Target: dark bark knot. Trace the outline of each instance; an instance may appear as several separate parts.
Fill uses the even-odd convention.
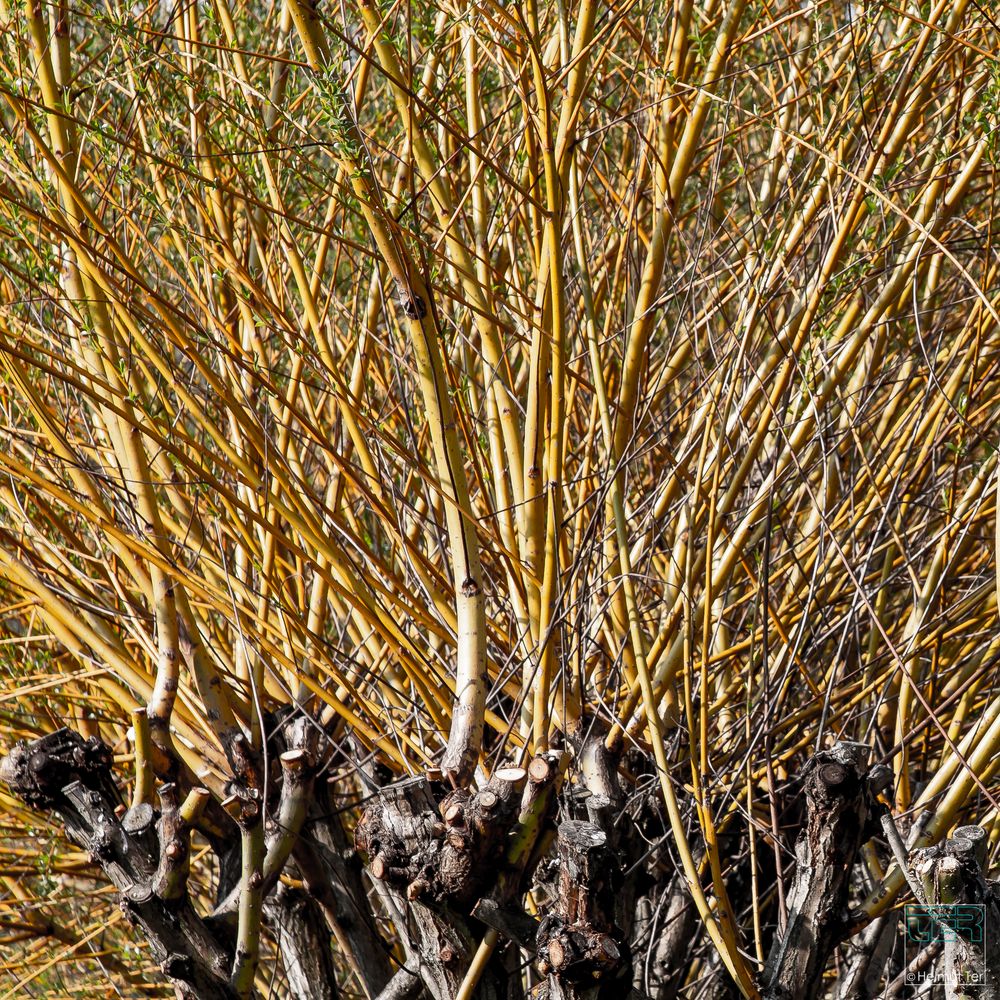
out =
[[[95,737],[84,740],[68,729],[61,729],[29,744],[23,741],[17,743],[0,763],[0,779],[6,782],[16,794],[32,807],[40,809],[51,809],[62,800],[62,788],[76,781],[93,792],[117,794],[110,778],[112,755],[110,749]]]
[[[397,292],[401,310],[408,319],[415,320],[421,320],[427,316],[427,306],[422,297],[413,293],[404,283],[397,282]]]

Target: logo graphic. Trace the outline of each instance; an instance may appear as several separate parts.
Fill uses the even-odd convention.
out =
[[[980,904],[909,904],[904,907],[902,927],[906,946],[906,970],[905,977],[907,985],[983,986],[986,981],[984,950],[986,927],[985,905]],[[955,963],[940,960],[950,944],[961,946],[958,942],[965,942],[974,947],[964,949],[963,962]]]

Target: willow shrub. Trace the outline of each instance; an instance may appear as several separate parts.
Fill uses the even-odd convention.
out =
[[[997,334],[995,22],[968,0],[878,5],[739,0],[428,5],[201,3],[0,3],[0,615],[5,745],[67,726],[110,745],[124,797],[168,812],[155,793],[167,781],[243,843],[232,989],[298,995],[277,922],[247,886],[276,840],[286,842],[285,889],[309,882],[292,842],[315,842],[316,809],[275,836],[281,776],[269,736],[311,719],[306,769],[349,840],[366,796],[397,777],[430,775],[433,799],[458,795],[551,764],[552,789],[530,857],[500,895],[530,916],[553,909],[551,827],[584,816],[583,795],[610,779],[617,818],[636,836],[616,848],[627,872],[642,872],[617,974],[654,997],[754,986],[784,913],[798,813],[796,775],[810,751],[847,737],[893,767],[892,808],[901,829],[920,816],[925,844],[972,820],[997,837],[998,716],[994,512]],[[60,824],[3,794],[0,950],[10,995],[91,995],[112,980],[124,996],[165,983],[93,861],[64,840]],[[511,990],[546,982],[545,962],[475,920],[443,995],[486,988],[483,969],[504,961]],[[884,843],[868,846],[853,902],[868,919],[893,901],[903,882]],[[203,916],[215,903],[221,866],[197,821],[185,893]],[[405,960],[406,919],[384,890],[362,893],[390,964]],[[373,989],[334,914],[333,970],[346,996]],[[265,782],[256,822],[237,815],[248,794],[240,751]],[[686,931],[680,950],[664,946],[678,913]],[[503,838],[476,865],[497,864],[511,849]],[[517,810],[502,836],[528,836]]]

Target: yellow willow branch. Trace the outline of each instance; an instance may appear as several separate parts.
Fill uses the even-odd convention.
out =
[[[439,344],[442,337],[429,291],[399,235],[394,234],[380,208],[380,202],[367,164],[362,159],[363,140],[355,123],[350,118],[344,100],[331,90],[324,95],[338,121],[338,158],[361,205],[365,220],[394,282],[414,352],[425,411],[430,428],[450,539],[457,617],[457,699],[454,706],[447,750],[441,767],[462,785],[470,782],[482,745],[486,691],[486,645],[485,600],[478,541]],[[333,69],[325,37],[314,10],[301,0],[287,0],[309,64],[320,86]]]

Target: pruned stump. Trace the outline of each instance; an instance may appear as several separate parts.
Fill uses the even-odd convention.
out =
[[[88,790],[96,791],[116,807],[121,801],[111,775],[112,756],[109,748],[95,737],[85,739],[75,732],[64,728],[33,741],[17,743],[0,762],[0,776],[27,805],[40,810],[52,809],[63,800],[63,789],[75,781]]]
[[[459,989],[479,942],[469,927],[463,908],[487,877],[482,868],[487,861],[475,844],[481,832],[478,818],[498,804],[490,797],[483,803],[466,793],[455,793],[438,804],[425,777],[415,777],[382,788],[362,816],[355,833],[357,850],[368,859],[368,868],[388,912],[401,918],[394,921],[403,934],[408,970],[419,976],[433,1000],[451,1000]],[[502,995],[496,979],[488,970],[481,980],[477,997],[496,1000]],[[409,910],[410,920],[402,916]]]
[[[58,813],[71,840],[87,851],[119,892],[121,908],[127,919],[143,932],[164,975],[171,981],[181,1000],[225,1000],[236,996],[229,983],[230,956],[192,907],[184,887],[186,852],[178,847],[176,823],[159,852],[149,850],[157,842],[151,809],[132,809],[120,822],[115,811],[122,804],[111,773],[112,756],[107,747],[94,737],[86,740],[71,730],[63,729],[30,742],[17,744],[0,763],[0,776],[28,805]],[[176,878],[170,874],[171,852],[180,872]]]
[[[614,921],[616,882],[620,874],[617,860],[608,845],[607,834],[592,822],[568,821],[560,825],[558,833],[559,871],[555,911],[543,919],[537,935],[538,968],[548,975],[548,995],[550,999],[580,1000],[598,997],[606,987],[616,992],[627,991],[630,985],[616,982],[619,972],[626,967],[625,956],[627,949]]]
[[[788,898],[788,921],[783,935],[773,943],[762,977],[762,993],[767,1000],[797,1000],[818,995],[828,959],[846,932],[850,876],[860,847],[869,836],[874,797],[868,779],[868,745],[844,741],[814,755],[803,771],[803,793],[806,803],[806,821],[795,845],[797,863],[792,888]]]

